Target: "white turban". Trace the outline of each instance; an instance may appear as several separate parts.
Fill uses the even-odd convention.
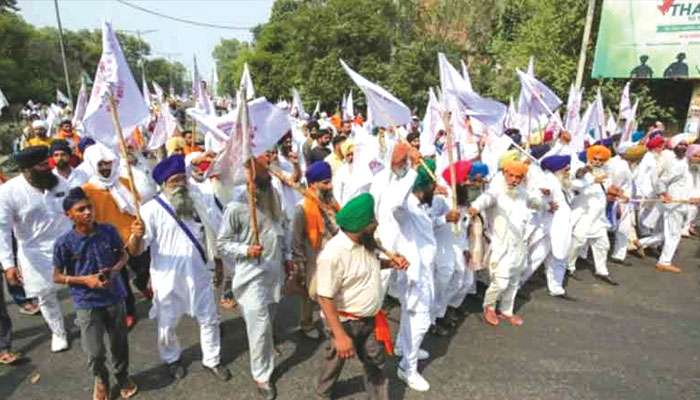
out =
[[[686,142],[687,145],[687,136],[689,136],[685,133],[680,133],[673,136],[669,139],[669,147],[672,149],[679,145],[682,142]]]
[[[35,120],[32,124],[32,128],[34,129],[38,129],[42,128],[46,130],[48,130],[48,123],[44,120]]]
[[[93,173],[88,182],[102,189],[108,189],[120,211],[136,216],[136,209],[134,204],[133,197],[128,188],[123,185],[120,180],[120,172],[119,157],[110,149],[101,143],[98,142],[87,148],[84,153],[84,162],[88,164]],[[100,174],[98,168],[98,164],[103,161],[112,162],[112,168],[110,177],[105,177]]]

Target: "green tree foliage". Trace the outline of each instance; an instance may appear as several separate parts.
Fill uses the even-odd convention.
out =
[[[15,3],[11,0],[0,0],[0,87],[12,103],[23,103],[30,99],[43,102],[54,101],[56,88],[65,92],[65,82],[58,39],[58,31],[54,28],[36,28],[22,19],[18,14],[11,12],[3,12]],[[72,90],[75,96],[80,86],[82,72],[91,77],[94,75],[102,50],[101,30],[64,31],[64,42]],[[155,80],[165,88],[169,86],[171,79],[177,91],[182,91],[185,68],[181,63],[171,63],[163,59],[154,59],[145,61],[148,80]],[[150,54],[150,48],[148,44],[134,36],[117,32],[118,37],[126,58],[135,77],[140,81],[140,60]]]
[[[479,92],[505,102],[512,96],[517,97],[520,88],[514,69],[526,69],[530,55],[535,56],[535,70],[537,77],[552,87],[564,101],[575,78],[587,5],[587,1],[573,0],[276,0],[269,21],[253,29],[254,41],[250,44],[227,40],[222,41],[214,53],[223,90],[231,94],[236,87],[245,61],[249,64],[258,93],[271,99],[288,98],[292,87],[298,88],[309,108],[319,99],[326,110],[334,110],[343,93],[354,87],[338,63],[340,57],[360,73],[386,87],[410,106],[422,112],[427,100],[427,87],[439,85],[436,52],[443,51],[456,66],[460,59],[467,61],[474,86]],[[633,97],[640,100],[639,113],[646,122],[655,118],[677,123],[685,118],[691,85],[688,81],[635,81],[632,86]],[[587,99],[591,99],[599,86],[606,105],[616,112],[624,80],[594,80],[589,78],[602,0],[598,0],[592,38],[588,49],[584,85]]]

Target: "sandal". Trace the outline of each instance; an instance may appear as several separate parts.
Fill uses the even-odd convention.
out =
[[[134,396],[138,391],[138,387],[132,379],[128,379],[125,385],[120,388],[120,395],[121,399],[128,399]]]

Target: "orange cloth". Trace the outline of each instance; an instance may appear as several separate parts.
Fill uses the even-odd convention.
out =
[[[136,217],[121,211],[112,197],[108,189],[101,189],[91,183],[87,183],[82,186],[83,190],[92,203],[96,222],[101,223],[108,223],[114,226],[117,230],[123,242],[126,243],[130,235],[131,225]],[[129,185],[128,180],[120,177],[120,180],[128,189]]]
[[[203,152],[204,150],[199,146],[195,144],[191,145],[185,144],[185,145],[183,149],[185,157],[191,153],[198,152]]]
[[[304,212],[306,226],[306,230],[309,241],[313,249],[319,251],[325,227],[323,216],[318,202],[320,201],[314,194],[307,190],[302,205]],[[336,211],[340,210],[337,204],[333,204],[332,206]]]
[[[504,172],[513,174],[521,176],[525,176],[528,171],[528,164],[524,163],[525,162],[515,160],[511,160],[506,162],[503,167]]]
[[[364,120],[362,116],[358,114],[354,119],[354,124],[357,125],[362,126],[364,124]]]
[[[331,124],[338,130],[341,128],[342,124],[342,119],[340,115],[338,114],[334,114],[330,119]]]
[[[375,336],[376,340],[384,345],[385,350],[388,355],[393,355],[393,344],[391,336],[391,332],[386,313],[380,309],[374,317],[375,321]],[[339,316],[358,320],[362,318],[346,312],[338,311]]]
[[[606,161],[610,159],[612,154],[610,150],[606,147],[602,145],[594,145],[589,147],[586,151],[586,156],[589,161],[595,158],[600,158]]]

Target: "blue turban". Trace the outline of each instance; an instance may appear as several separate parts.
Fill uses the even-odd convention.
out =
[[[632,142],[637,142],[641,140],[645,135],[643,131],[636,131],[632,134],[631,138]]]
[[[539,159],[547,153],[551,148],[548,144],[543,144],[541,145],[531,146],[530,151],[531,155],[537,159]]]
[[[586,151],[581,151],[583,152],[578,153],[578,158],[581,162],[586,163],[587,161],[587,155]]]
[[[307,184],[311,184],[322,181],[327,180],[332,178],[332,173],[331,166],[327,162],[323,161],[316,161],[307,168],[305,176],[306,176]]]
[[[155,181],[160,185],[161,185],[171,177],[177,174],[182,174],[186,173],[184,156],[179,154],[169,156],[163,160],[154,167],[152,174]]]
[[[504,134],[509,137],[510,137],[512,141],[519,145],[521,144],[522,140],[522,135],[521,135],[519,130],[514,128],[510,128],[505,130]]]
[[[84,153],[85,149],[91,145],[95,145],[95,141],[91,138],[87,137],[82,137],[79,142],[78,147],[81,153]]]
[[[567,155],[553,155],[545,158],[541,161],[541,165],[542,169],[552,172],[556,172],[565,168],[570,164],[571,160],[571,156]]]
[[[473,162],[471,168],[469,172],[469,179],[475,179],[478,174],[481,178],[485,178],[487,177],[489,173],[489,169],[487,165],[481,162]]]
[[[87,199],[87,196],[81,187],[75,187],[70,189],[68,193],[64,199],[62,204],[64,212],[66,212],[71,209],[74,205],[80,201]]]
[[[61,139],[57,139],[52,142],[50,148],[50,153],[52,156],[55,151],[62,151],[68,154],[72,154],[72,150],[69,145],[67,141]]]
[[[29,146],[18,152],[14,153],[13,158],[15,162],[20,169],[28,169],[33,167],[47,160],[49,155],[47,146]]]
[[[613,138],[605,138],[607,139],[602,139],[595,142],[594,145],[601,145],[606,147],[611,148],[613,144]]]

